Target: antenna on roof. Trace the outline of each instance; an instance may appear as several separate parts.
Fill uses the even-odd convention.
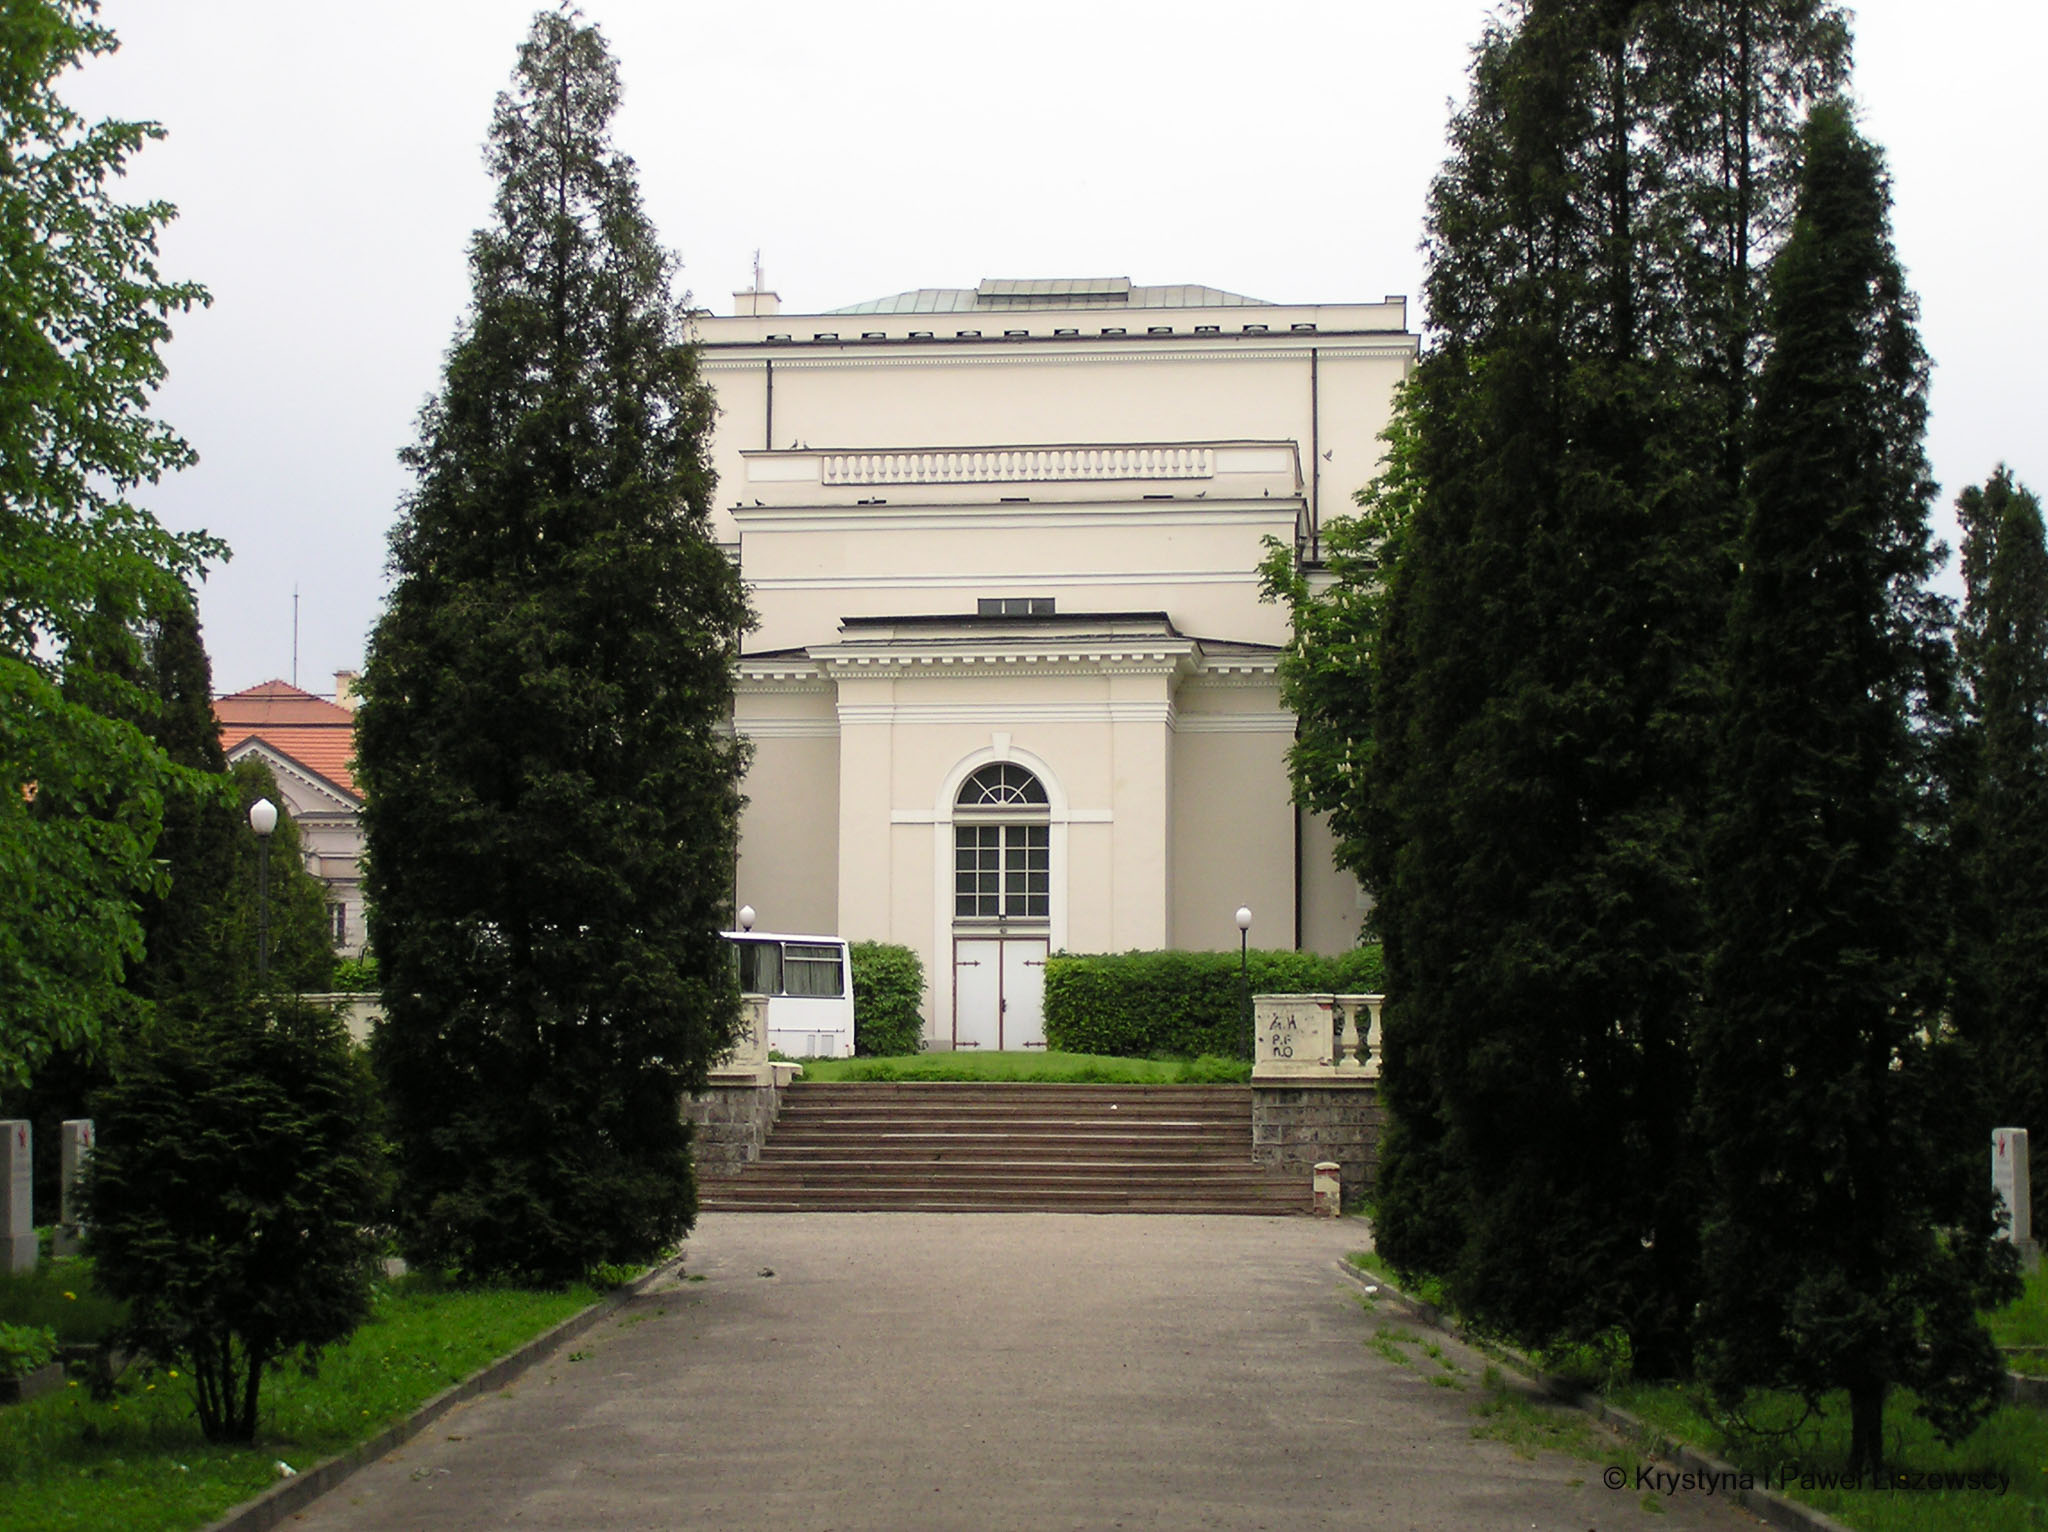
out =
[[[293,593],[291,683],[295,689],[297,685],[299,622],[299,588],[295,582]]]
[[[760,249],[757,248],[753,254],[753,289],[757,294],[763,291],[763,270]]]

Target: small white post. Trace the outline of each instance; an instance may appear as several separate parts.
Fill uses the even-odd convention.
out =
[[[1338,1163],[1326,1161],[1315,1164],[1313,1175],[1313,1202],[1315,1216],[1337,1217],[1341,1210],[1341,1167]]]

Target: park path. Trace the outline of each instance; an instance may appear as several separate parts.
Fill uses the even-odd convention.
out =
[[[1353,1220],[1118,1215],[707,1214],[687,1244],[684,1279],[649,1292],[496,1395],[474,1400],[290,1520],[302,1532],[450,1532],[454,1529],[703,1529],[707,1532],[998,1532],[1002,1529],[1471,1529],[1754,1528],[1760,1523],[1719,1496],[1667,1497],[1653,1514],[1636,1491],[1603,1488],[1600,1462],[1472,1438],[1483,1358],[1446,1342],[1453,1374],[1409,1344],[1404,1365],[1368,1343],[1388,1315],[1368,1315],[1332,1263],[1362,1240]]]

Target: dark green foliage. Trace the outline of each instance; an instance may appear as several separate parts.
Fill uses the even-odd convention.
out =
[[[1758,1386],[1795,1389],[1812,1402],[1836,1387],[1850,1395],[1852,1470],[1880,1469],[1884,1396],[1895,1385],[1915,1390],[1921,1411],[1952,1442],[1984,1416],[1998,1390],[1999,1359],[1976,1314],[2017,1294],[2010,1247],[1994,1246],[1991,1196],[1970,1061],[1942,1020],[1944,925],[1938,903],[1941,805],[1932,780],[1948,667],[1941,602],[1926,590],[1939,553],[1929,546],[1924,432],[1926,364],[1890,238],[1881,157],[1857,132],[1846,105],[1817,106],[1806,130],[1797,219],[1771,274],[1768,360],[1759,388],[1752,495],[1733,610],[1708,881],[1713,943],[1707,1016],[1700,1028],[1698,1125],[1713,1172],[1703,1242],[1702,1371],[1725,1403]]]
[[[1839,70],[1839,40],[1800,57],[1832,6],[1652,6],[1531,3],[1485,40],[1430,210],[1428,304],[1443,337],[1411,381],[1394,457],[1398,543],[1372,624],[1374,745],[1366,758],[1364,868],[1390,964],[1385,1095],[1394,1118],[1384,1153],[1379,1245],[1404,1266],[1443,1272],[1460,1307],[1534,1345],[1625,1331],[1643,1368],[1662,1373],[1684,1364],[1693,1291],[1688,1035],[1699,985],[1698,850],[1712,665],[1725,607],[1725,546],[1734,521],[1729,456],[1742,431],[1747,383],[1726,361],[1742,351],[1752,232],[1769,220],[1771,78]],[[1754,182],[1755,197],[1738,208],[1715,200],[1734,174]],[[1719,26],[1734,20],[1760,30],[1741,48]],[[1740,143],[1727,132],[1739,116],[1760,130]]]
[[[1956,639],[1965,713],[1957,749],[1955,846],[1960,877],[1957,931],[1955,1016],[1985,1064],[1993,1126],[2020,1126],[2048,1138],[2048,910],[2048,556],[2037,498],[2001,467],[1982,488],[1970,487],[1957,499],[1966,601]],[[2048,1191],[2035,1204],[2048,1209]]]
[[[235,863],[227,900],[213,926],[214,949],[246,981],[257,973],[262,844],[248,824],[248,810],[263,797],[280,807],[278,822],[270,837],[268,877],[269,982],[273,987],[313,994],[331,990],[336,959],[326,912],[326,886],[306,869],[304,852],[297,825],[282,808],[283,799],[273,773],[260,759],[244,758],[231,768],[237,826],[234,842]]]
[[[334,1018],[291,1001],[270,998],[222,1008],[200,1021],[163,1021],[143,1040],[125,1049],[116,1081],[94,1105],[99,1139],[83,1183],[88,1215],[87,1249],[99,1290],[130,1303],[122,1340],[161,1364],[190,1371],[202,1430],[210,1441],[252,1441],[264,1370],[294,1353],[310,1358],[349,1334],[368,1311],[383,1177],[375,1091],[366,1065]]]
[[[1048,1048],[1061,1051],[1140,1058],[1249,1057],[1239,953],[1166,950],[1104,955],[1054,954],[1045,969],[1044,1012]],[[1289,950],[1251,950],[1246,956],[1250,993],[1377,993],[1382,973],[1378,947],[1361,947],[1336,958]]]
[[[46,1326],[22,1326],[0,1321],[0,1381],[28,1376],[57,1357],[57,1344],[54,1332]]]
[[[375,992],[379,987],[378,967],[374,954],[366,953],[362,957],[337,960],[331,983],[337,992],[360,993]]]
[[[926,1026],[921,1011],[926,989],[922,963],[913,949],[895,944],[866,941],[849,944],[854,1004],[855,1052],[861,1056],[898,1056],[920,1052]]]
[[[163,831],[154,852],[168,874],[166,886],[141,900],[144,957],[130,977],[131,988],[161,1001],[183,991],[221,992],[222,969],[216,929],[222,908],[236,893],[236,846],[248,832],[244,810],[238,813],[213,707],[210,661],[202,641],[195,599],[183,589],[152,611],[141,635],[141,682],[155,704],[144,726],[172,763],[188,769],[192,778],[165,799]]]
[[[406,461],[418,477],[391,542],[395,586],[366,661],[357,731],[369,853],[366,882],[387,1016],[374,1045],[401,1153],[401,1240],[419,1263],[556,1283],[605,1263],[643,1261],[683,1233],[695,1214],[688,1136],[677,1102],[731,1043],[739,1006],[726,925],[745,748],[729,731],[732,668],[749,613],[736,571],[707,530],[712,478],[703,458],[713,410],[665,254],[641,210],[630,161],[608,142],[620,86],[600,35],[568,13],[541,13],[521,50],[513,90],[499,98],[486,157],[498,181],[495,222],[472,241],[473,304]]]
[[[55,81],[70,68],[116,46],[84,0],[9,0],[0,11],[0,636],[0,1073],[23,1081],[53,1048],[87,1048],[105,1029],[137,1020],[142,1007],[121,981],[142,940],[134,901],[160,881],[151,853],[162,823],[164,794],[186,784],[137,723],[147,703],[128,665],[101,666],[100,635],[129,630],[149,606],[170,598],[222,545],[204,536],[170,534],[126,498],[133,489],[192,461],[191,449],[145,411],[164,370],[158,352],[173,316],[207,300],[199,286],[162,281],[155,266],[155,238],[174,211],[162,202],[127,207],[112,198],[110,184],[157,129],[144,123],[85,123],[56,96]]]

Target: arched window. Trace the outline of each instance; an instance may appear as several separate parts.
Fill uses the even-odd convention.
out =
[[[1045,787],[1028,768],[1000,761],[981,767],[965,780],[955,800],[955,918],[961,920],[1043,920],[1050,916],[1050,809]]]

